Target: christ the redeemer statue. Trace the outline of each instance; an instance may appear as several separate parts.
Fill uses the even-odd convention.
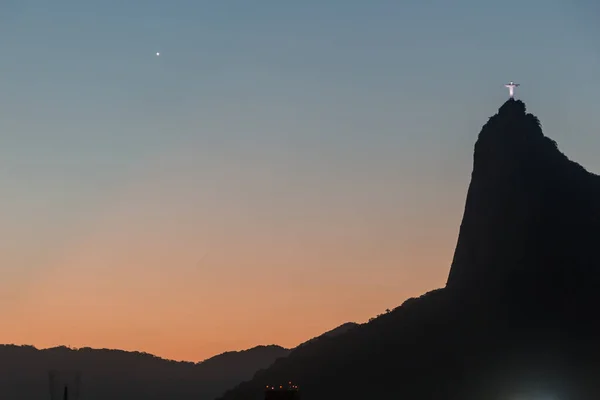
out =
[[[521,85],[519,84],[517,84],[511,81],[510,83],[505,85],[509,90],[509,95],[511,99],[514,97],[514,89],[519,86]]]

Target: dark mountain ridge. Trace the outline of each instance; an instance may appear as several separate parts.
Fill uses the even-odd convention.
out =
[[[247,350],[226,352],[197,363],[164,359],[144,352],[132,352],[120,350],[83,348],[75,349],[63,346],[40,350],[32,346],[0,345],[0,399],[36,399],[49,397],[49,371],[65,372],[70,375],[77,371],[81,374],[80,386],[82,399],[92,400],[99,399],[129,400],[138,398],[151,399],[176,398],[187,399],[212,399],[245,380],[251,379],[256,372],[266,368],[278,359],[287,356],[291,350],[276,345],[258,346]],[[358,325],[354,323],[346,323],[306,342],[314,342],[339,335]]]
[[[600,324],[596,316],[600,301],[600,256],[595,247],[600,244],[600,177],[589,173],[561,153],[555,142],[544,136],[538,118],[528,113],[523,102],[510,99],[483,127],[475,145],[474,166],[456,251],[446,287],[406,301],[403,305],[371,321],[334,338],[318,341],[296,349],[264,371],[225,394],[221,400],[259,399],[264,386],[291,381],[300,385],[304,398],[312,400],[334,398],[358,399],[384,397],[420,399],[507,399],[526,393],[538,392],[571,399],[593,399],[599,395]]]
[[[352,329],[353,329],[359,326],[359,324],[353,322],[349,322],[341,325],[331,330],[324,333],[317,337],[310,339],[303,343],[298,346],[298,348],[306,345],[310,343],[314,343],[315,341],[330,338],[336,337],[345,333]]]
[[[288,354],[290,350],[279,346],[259,346],[243,351],[227,352],[197,363],[168,360],[146,353],[117,350],[84,348],[74,349],[62,346],[54,348],[39,350],[32,346],[0,345],[0,399],[31,399],[48,398],[49,388],[48,371],[81,371],[81,396],[86,399],[130,399],[134,398],[157,399],[172,397],[209,399],[217,396],[227,389],[244,380],[250,379],[257,370],[267,367],[275,360]]]

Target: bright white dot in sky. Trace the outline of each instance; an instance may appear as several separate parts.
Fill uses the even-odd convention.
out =
[[[160,56],[160,53],[158,52],[157,51],[156,56]]]

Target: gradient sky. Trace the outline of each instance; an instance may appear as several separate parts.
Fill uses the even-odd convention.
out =
[[[1,0],[0,5],[0,329],[0,343],[104,347],[146,351],[173,359],[200,360],[221,352],[274,343],[290,347],[347,321],[361,322],[412,297],[444,285],[456,241],[472,165],[472,148],[481,127],[508,97],[503,84],[512,79],[523,84],[516,93],[541,120],[545,131],[567,155],[592,171],[600,173],[598,111],[600,100],[600,7],[595,0],[509,0],[494,2],[475,0],[300,0],[124,0]]]

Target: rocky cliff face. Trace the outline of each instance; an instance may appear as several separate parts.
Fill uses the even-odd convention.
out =
[[[581,287],[597,283],[600,266],[600,199],[600,177],[587,172],[578,164],[569,160],[558,149],[556,143],[543,135],[539,120],[534,115],[526,113],[525,103],[509,99],[482,129],[475,147],[473,171],[457,246],[447,284],[448,287],[476,288],[509,287],[517,282],[529,290],[544,285]]]

